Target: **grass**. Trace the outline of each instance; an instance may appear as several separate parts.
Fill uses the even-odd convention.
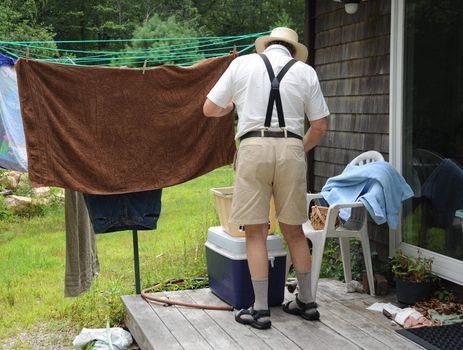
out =
[[[44,322],[57,329],[69,329],[77,333],[81,327],[104,327],[108,318],[112,326],[123,323],[124,311],[119,296],[134,293],[134,281],[132,235],[130,231],[97,235],[97,246],[100,265],[100,276],[96,278],[90,290],[77,298],[64,298],[65,245],[64,212],[62,205],[55,205],[53,210],[46,210],[41,217],[8,219],[0,222],[0,341]],[[208,227],[218,225],[218,220],[209,188],[233,185],[233,170],[228,166],[183,184],[164,189],[163,193],[161,217],[156,231],[139,231],[139,250],[142,288],[173,278],[191,278],[207,274],[204,247]]]

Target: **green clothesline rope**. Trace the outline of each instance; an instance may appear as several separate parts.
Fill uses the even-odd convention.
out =
[[[227,50],[227,54],[231,50],[235,48],[240,51],[247,50],[254,45],[235,45],[233,46],[226,46],[219,48],[211,48],[202,50],[200,54],[192,52],[170,53],[169,50],[153,50],[139,51],[121,52],[117,54],[121,57],[105,57],[109,55],[78,57],[64,57],[60,58],[52,57],[35,53],[30,53],[30,58],[36,58],[45,61],[49,61],[66,60],[70,59],[74,61],[93,62],[103,62],[107,61],[133,59],[131,58],[155,60],[159,61],[173,58],[180,59],[186,57],[192,57],[196,56],[201,57],[211,57],[223,54],[223,50]],[[10,48],[9,53],[15,56],[19,56],[23,51],[18,49]],[[0,46],[0,50],[8,51],[4,46]],[[128,55],[128,53],[141,54],[143,55]],[[166,54],[157,54],[165,51]]]
[[[14,42],[6,42],[0,41],[0,45],[17,46],[33,49],[43,50],[47,51],[66,52],[74,53],[97,54],[118,54],[125,53],[138,52],[146,50],[154,52],[158,51],[157,50],[149,49],[142,49],[134,51],[94,51],[84,50],[62,49],[54,47],[40,46],[34,45],[41,42],[30,42],[27,44],[17,44]],[[235,37],[220,41],[216,39],[210,42],[203,44],[197,44],[193,45],[190,43],[175,45],[171,45],[167,48],[161,49],[158,50],[159,52],[164,51],[172,51],[185,50],[195,48],[205,47],[209,46],[238,41],[250,38],[250,36],[245,36]],[[154,40],[164,41],[169,40],[180,40],[180,38],[172,38],[168,39],[164,38],[158,39],[143,39],[143,41],[148,41],[152,42]],[[201,37],[199,38],[193,38],[197,41],[202,39]],[[74,43],[82,43],[86,41],[77,41]],[[189,40],[192,38],[187,38],[183,40]],[[60,43],[58,40],[56,43]]]
[[[89,66],[99,66],[103,65],[118,66],[132,66],[140,65],[147,61],[152,65],[167,63],[182,66],[191,65],[205,58],[228,55],[235,48],[241,54],[250,50],[254,47],[254,43],[249,44],[249,40],[270,33],[268,32],[257,33],[235,36],[217,36],[170,38],[128,39],[61,41],[0,41],[0,53],[17,59],[27,57],[41,61],[72,65]],[[142,48],[137,50],[130,46],[126,46],[126,51],[105,51],[85,50],[67,49],[48,46],[54,44],[110,43],[111,42],[123,42],[129,44],[133,42],[146,42],[152,45],[156,42],[161,42],[162,47]]]

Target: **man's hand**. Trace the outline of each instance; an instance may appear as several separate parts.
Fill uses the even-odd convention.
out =
[[[203,106],[203,112],[206,117],[220,117],[228,114],[233,111],[234,107],[234,105],[232,101],[229,102],[227,106],[223,108],[217,105],[207,98]]]

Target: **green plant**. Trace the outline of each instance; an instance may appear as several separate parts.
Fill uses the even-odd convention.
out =
[[[327,238],[324,251],[320,275],[321,278],[334,278],[340,280],[344,280],[344,273],[342,260],[340,254],[339,240],[334,238]],[[351,248],[350,252],[351,254],[352,276],[354,280],[359,280],[364,269],[363,255],[360,241],[354,240],[350,241]]]
[[[433,258],[426,258],[422,256],[422,252],[418,249],[416,257],[406,255],[399,249],[391,261],[391,265],[392,271],[394,275],[397,279],[414,282],[430,282],[436,279],[432,272],[432,268]]]
[[[455,300],[454,294],[450,291],[445,288],[446,287],[441,287],[440,289],[434,292],[434,296],[439,300],[445,302],[451,302]]]

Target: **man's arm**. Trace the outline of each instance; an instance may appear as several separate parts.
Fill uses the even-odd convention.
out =
[[[233,111],[234,107],[234,105],[232,101],[229,102],[225,108],[223,108],[217,105],[207,98],[203,106],[203,112],[206,117],[221,117],[228,114]]]
[[[328,117],[324,117],[310,122],[310,127],[306,133],[303,138],[304,151],[307,152],[314,148],[319,142],[324,135],[328,127]]]

